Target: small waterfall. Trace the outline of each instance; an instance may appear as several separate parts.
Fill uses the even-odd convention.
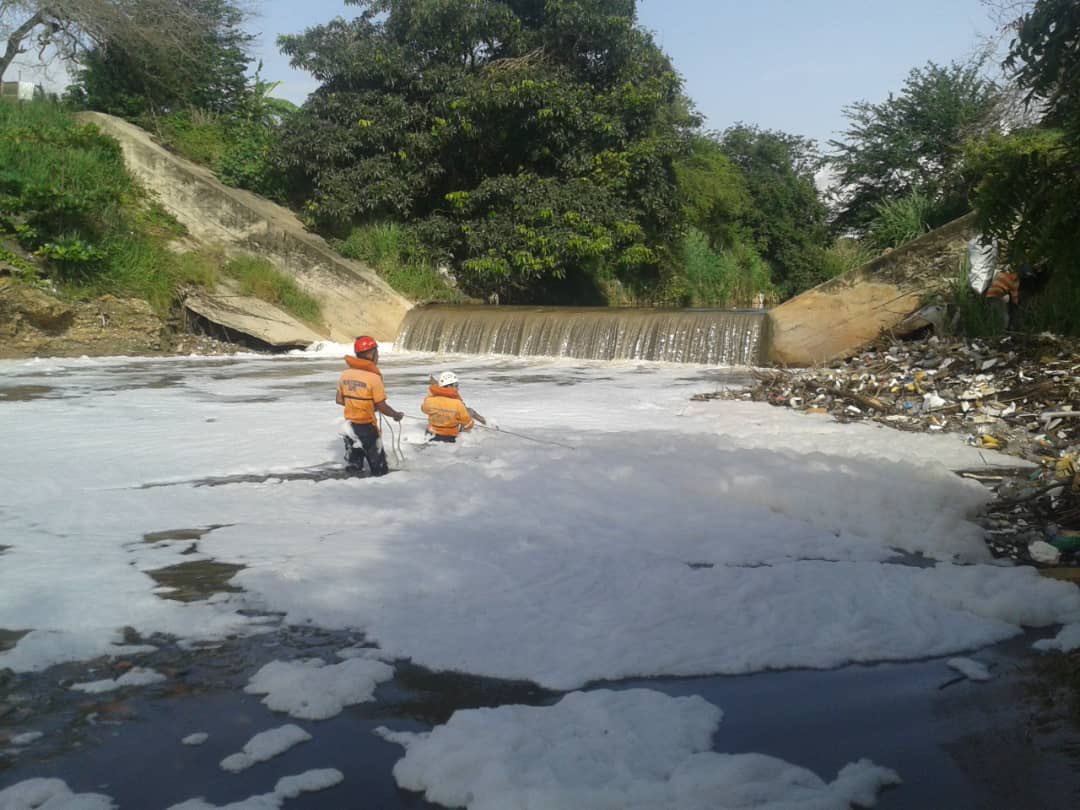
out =
[[[395,343],[398,348],[415,351],[447,353],[564,357],[607,360],[646,360],[717,365],[760,365],[764,346],[763,334],[764,313],[760,311],[521,307],[517,306],[429,306],[414,308],[406,316]]]

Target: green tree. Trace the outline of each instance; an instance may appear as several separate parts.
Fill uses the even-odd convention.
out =
[[[722,133],[719,142],[724,153],[741,171],[751,203],[742,214],[743,227],[749,235],[752,246],[771,266],[773,283],[787,295],[795,294],[825,279],[820,272],[820,253],[831,241],[826,222],[827,210],[818,193],[814,176],[823,164],[814,142],[804,137],[738,124]]]
[[[879,205],[917,194],[932,201],[934,207],[930,225],[936,226],[967,212],[970,183],[963,169],[962,146],[966,140],[996,129],[1001,89],[982,75],[982,63],[940,66],[930,61],[925,67],[911,70],[901,91],[880,103],[860,101],[843,109],[850,123],[841,140],[829,141],[836,154],[830,160],[837,172],[838,201],[837,227],[862,231],[876,218]]]
[[[970,144],[967,155],[972,174],[979,180],[974,201],[984,230],[1004,240],[1013,263],[1042,267],[1080,283],[1080,182],[1080,7],[1072,0],[1040,0],[1014,24],[1016,36],[1005,64],[1028,94],[1028,102],[1046,111],[1043,125],[1001,137],[993,137]],[[1075,330],[1075,312],[1071,319]]]
[[[713,248],[724,248],[752,240],[746,223],[753,205],[743,172],[725,153],[718,139],[702,135],[696,135],[690,138],[688,151],[676,161],[675,168],[685,220],[690,225],[706,235]]]
[[[233,111],[244,101],[247,91],[247,72],[251,59],[247,51],[255,38],[241,29],[244,13],[235,0],[175,0],[175,4],[192,25],[179,48],[166,40],[132,38],[107,35],[79,57],[81,67],[70,95],[89,108],[130,118],[163,113],[191,107],[221,113]],[[152,4],[135,4],[131,10],[131,24],[151,29],[159,24],[157,7]]]
[[[299,113],[284,124],[277,163],[299,183],[299,199],[313,225],[338,232],[365,221],[392,220],[410,223],[433,254],[455,266],[467,291],[478,296],[497,291],[504,301],[535,301],[581,297],[607,279],[644,287],[657,283],[667,267],[681,216],[673,161],[684,148],[686,130],[697,124],[681,94],[681,80],[649,34],[636,25],[636,0],[348,0],[362,10],[354,21],[337,20],[278,41],[295,66],[309,71],[322,83]]]

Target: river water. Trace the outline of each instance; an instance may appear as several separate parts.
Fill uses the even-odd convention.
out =
[[[1054,634],[1054,612],[1033,619],[1021,605],[1065,598],[1065,590],[984,563],[969,516],[984,496],[948,471],[980,461],[960,440],[845,426],[748,403],[689,403],[690,394],[746,383],[745,369],[389,354],[383,361],[390,403],[415,416],[429,375],[453,367],[467,402],[505,430],[471,434],[455,447],[423,445],[422,422],[405,420],[392,475],[380,480],[342,478],[333,387],[342,362],[327,356],[38,361],[0,364],[0,438],[5,448],[0,508],[0,668],[0,778],[0,789],[33,777],[60,777],[76,792],[100,792],[126,808],[165,807],[200,795],[218,805],[267,792],[277,777],[319,767],[341,770],[342,785],[286,801],[285,807],[416,808],[437,806],[397,786],[391,771],[404,752],[373,730],[426,731],[446,723],[458,709],[519,704],[551,706],[572,689],[647,689],[673,696],[697,695],[724,710],[713,751],[769,754],[832,780],[844,765],[864,758],[897,771],[904,782],[879,794],[879,808],[1074,807],[1077,796],[1076,732],[1048,707],[1032,641]],[[334,656],[355,644],[378,645],[395,670],[373,697],[323,721],[290,720],[242,689],[268,661]],[[295,721],[314,738],[279,757],[235,775],[217,765],[256,733]],[[120,674],[131,662],[164,674],[163,683],[89,696],[70,686]],[[964,595],[970,573],[1001,579],[992,610]],[[980,661],[995,677],[983,684],[961,679],[944,661],[960,654]],[[202,747],[179,744],[195,731],[210,734]],[[18,746],[10,740],[29,731],[43,736]]]

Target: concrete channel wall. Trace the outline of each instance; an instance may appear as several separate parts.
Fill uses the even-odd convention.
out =
[[[206,306],[206,299],[214,299],[214,294],[201,296],[198,305],[203,316],[209,311],[224,313],[247,309],[258,326],[245,327],[262,333],[252,335],[273,345],[304,345],[316,337],[347,343],[360,334],[370,334],[380,340],[392,341],[412,303],[395,291],[365,265],[342,257],[321,238],[305,230],[293,213],[251,193],[225,186],[209,170],[168,151],[153,140],[148,132],[115,117],[99,113],[82,113],[80,119],[94,124],[120,143],[128,169],[155,198],[189,230],[190,240],[200,247],[220,248],[227,254],[244,254],[261,256],[291,276],[302,289],[320,302],[323,315],[323,327],[302,326],[284,312],[270,318],[255,313],[256,306],[246,307],[243,297],[224,294],[214,308]],[[235,324],[222,322],[222,327],[237,328]]]

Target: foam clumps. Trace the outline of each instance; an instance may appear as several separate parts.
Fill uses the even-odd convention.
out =
[[[344,781],[344,775],[336,769],[326,769],[313,769],[296,775],[283,777],[277,781],[273,792],[254,796],[222,806],[212,804],[201,798],[192,799],[171,806],[168,810],[279,810],[287,800],[296,798],[305,793],[317,792],[331,788]]]
[[[63,780],[54,778],[36,778],[26,780],[0,790],[0,807],[4,810],[116,810],[117,806],[111,798],[102,794],[92,793],[74,794]]]
[[[871,808],[880,790],[901,780],[895,772],[864,760],[846,765],[833,782],[826,782],[811,771],[762,754],[721,754],[710,751],[723,711],[697,696],[673,697],[644,688],[621,691],[600,690],[570,693],[553,706],[535,707],[515,705],[455,712],[448,722],[427,733],[395,732],[382,728],[376,732],[407,749],[405,757],[394,766],[394,776],[401,788],[424,793],[426,800],[449,807],[466,807],[470,810],[528,810],[539,807],[587,807],[591,810],[645,810],[660,807],[700,810],[768,807],[789,810],[846,810],[854,803]]]
[[[222,769],[235,773],[246,769],[260,762],[269,760],[289,750],[300,743],[311,740],[313,736],[295,724],[287,724],[280,727],[255,734],[244,746],[242,751],[231,755],[222,760],[220,764]]]
[[[392,678],[395,670],[384,662],[356,656],[330,666],[319,658],[296,661],[274,661],[263,666],[250,680],[244,690],[251,694],[265,694],[262,702],[272,710],[286,713],[297,719],[324,720],[339,714],[344,707],[372,700],[377,685]]]

